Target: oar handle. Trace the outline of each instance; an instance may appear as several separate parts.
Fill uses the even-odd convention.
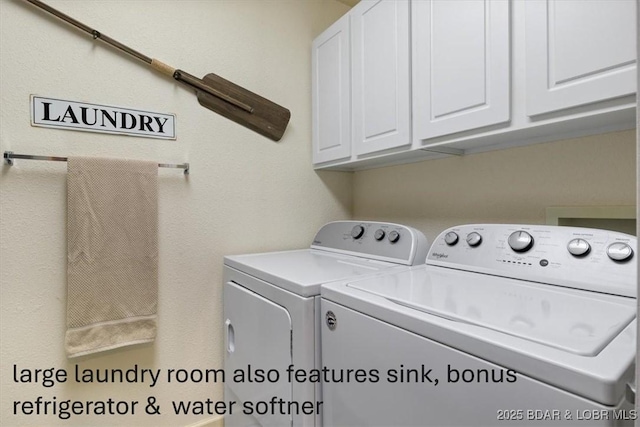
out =
[[[43,10],[51,14],[85,32],[91,35],[95,39],[99,39],[110,45],[147,63],[150,64],[152,60],[151,58],[119,42],[79,21],[52,7],[38,0],[26,0],[26,1]]]
[[[149,65],[161,73],[172,77],[176,80],[221,99],[249,113],[253,113],[253,107],[219,91],[207,85],[200,79],[182,70],[176,69],[154,58]]]
[[[69,16],[46,4],[38,0],[26,0],[26,1],[43,10],[92,35],[94,39],[99,39],[114,47],[123,51],[145,62],[163,74],[170,76],[177,80],[225,101],[249,113],[253,113],[253,107],[235,99],[207,85],[201,80],[181,70],[176,69],[155,59],[149,57],[123,44]]]

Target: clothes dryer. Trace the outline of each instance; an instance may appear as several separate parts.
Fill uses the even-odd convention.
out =
[[[226,346],[225,351],[225,399],[232,412],[225,416],[225,425],[230,426],[319,426],[322,402],[320,381],[289,377],[289,372],[307,375],[320,368],[320,339],[319,335],[320,285],[342,279],[373,276],[383,271],[401,271],[412,265],[424,263],[428,248],[427,240],[422,233],[410,227],[397,224],[363,221],[339,221],[327,224],[318,231],[309,249],[231,256],[224,258],[224,317]]]
[[[631,424],[637,415],[633,407],[635,393],[634,378],[636,346],[636,238],[625,234],[584,228],[512,225],[464,225],[446,230],[433,243],[425,265],[367,278],[354,278],[322,286],[321,314],[333,320],[322,327],[322,365],[335,371],[362,369],[368,381],[330,382],[323,384],[323,417],[326,426],[419,426],[578,425],[601,426]]]

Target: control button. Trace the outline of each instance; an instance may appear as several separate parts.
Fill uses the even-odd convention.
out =
[[[391,231],[388,236],[388,240],[392,243],[394,243],[398,242],[400,238],[400,234],[397,231],[393,230],[395,231]]]
[[[450,246],[454,245],[458,242],[459,238],[458,234],[452,231],[447,233],[446,234],[444,238],[446,244]]]
[[[380,241],[385,237],[385,231],[381,229],[377,229],[379,230],[376,230],[374,236],[375,240]]]
[[[617,261],[622,262],[630,260],[633,256],[633,251],[631,247],[627,244],[622,242],[616,242],[608,245],[606,252],[610,259]]]
[[[541,259],[543,260],[540,260],[539,265],[540,263],[540,266],[544,267],[548,266],[549,262],[549,261],[545,259]]]
[[[577,238],[570,241],[567,246],[567,249],[573,256],[578,257],[586,256],[589,253],[591,248],[589,244],[585,239]]]
[[[351,231],[351,236],[355,239],[359,239],[363,236],[364,232],[365,231],[363,226],[361,225],[357,225],[353,227]]]
[[[475,247],[480,245],[482,241],[482,237],[479,233],[475,232],[474,232],[467,234],[466,241],[470,247]]]
[[[509,246],[516,252],[525,252],[529,250],[533,246],[534,240],[532,236],[528,232],[520,230],[513,233],[509,236],[508,241]]]

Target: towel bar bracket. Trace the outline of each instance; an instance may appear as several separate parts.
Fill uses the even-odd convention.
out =
[[[13,166],[14,162],[11,156],[13,155],[13,152],[11,151],[5,151],[3,156],[4,158],[5,164],[10,165],[8,166]]]
[[[4,162],[9,166],[14,166],[14,159],[34,160],[53,161],[58,161],[65,162],[69,159],[66,157],[45,156],[33,155],[17,154],[11,151],[5,151],[3,154]],[[190,173],[190,167],[189,163],[175,164],[163,163],[159,163],[157,167],[166,168],[172,168],[183,169],[186,176]]]

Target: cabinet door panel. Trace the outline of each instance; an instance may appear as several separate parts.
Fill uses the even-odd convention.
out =
[[[531,116],[632,94],[636,91],[635,75],[636,69],[635,33],[636,29],[636,2],[629,0],[592,0],[588,1],[562,0],[526,2],[526,15],[527,115]]]
[[[409,5],[407,0],[382,0],[378,1],[362,0],[352,11],[352,65],[354,145],[357,154],[366,154],[410,144],[410,80],[409,57]]]
[[[312,136],[313,160],[314,164],[337,160],[349,157],[351,153],[351,113],[350,104],[351,100],[350,71],[350,25],[349,16],[345,16],[338,21],[313,41],[312,52]]]
[[[454,1],[433,0],[412,2],[413,85],[414,131],[415,139],[422,140],[508,121],[510,117],[510,33],[509,2],[505,0],[491,1],[466,0]]]

